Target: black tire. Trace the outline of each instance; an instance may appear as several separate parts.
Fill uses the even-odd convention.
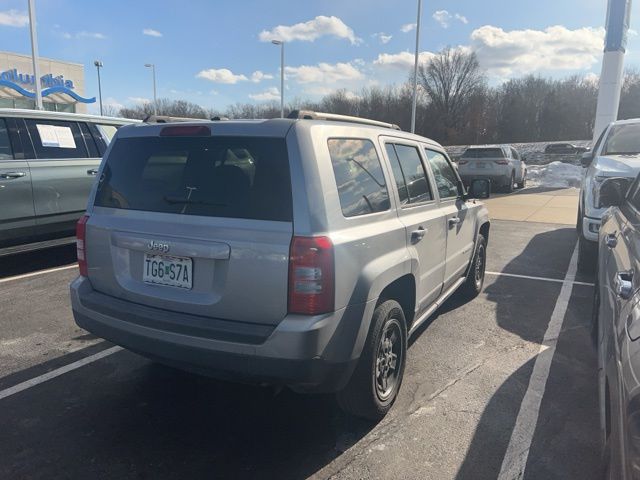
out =
[[[512,193],[514,190],[515,178],[515,174],[516,173],[512,172],[510,177],[510,181],[508,185],[506,185],[505,190],[506,193]]]
[[[522,189],[525,188],[526,184],[526,171],[521,182],[518,183],[517,186],[518,189]]]
[[[460,289],[460,293],[467,299],[473,299],[481,293],[485,277],[486,261],[486,240],[482,234],[479,234],[476,242],[476,250],[469,269],[465,282]]]
[[[576,231],[579,236],[582,236],[583,232],[582,231],[583,226],[582,219],[582,213],[580,208],[579,206],[578,211],[576,223]]]
[[[401,306],[395,300],[386,300],[376,307],[373,315],[369,332],[362,353],[355,370],[349,382],[343,390],[337,393],[337,400],[342,409],[352,415],[370,420],[378,421],[383,418],[393,405],[402,382],[406,360],[407,342],[407,333],[405,316]]]
[[[597,243],[585,239],[581,233],[578,237],[578,271],[585,273],[592,273],[595,271],[598,253],[597,249],[598,245]]]
[[[591,337],[592,343],[597,352],[599,337],[599,318],[600,296],[598,277],[596,272],[596,277],[594,287],[594,292],[592,306],[592,314]]]

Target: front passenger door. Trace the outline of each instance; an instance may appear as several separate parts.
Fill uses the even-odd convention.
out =
[[[473,252],[476,217],[470,213],[469,206],[463,198],[464,191],[460,180],[451,163],[444,153],[431,149],[425,148],[426,155],[436,186],[440,199],[440,208],[445,217],[446,237],[446,260],[444,282],[444,289],[448,288],[464,274],[469,263]]]

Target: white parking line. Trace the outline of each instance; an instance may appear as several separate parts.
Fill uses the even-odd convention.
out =
[[[77,361],[28,380],[7,389],[0,391],[0,400],[57,377],[88,364],[96,361],[122,350],[120,346],[115,346],[84,358]]]
[[[66,270],[70,269],[77,268],[77,263],[69,265],[43,270],[15,276],[0,279],[0,283],[5,283],[10,281],[22,279],[36,276],[49,273]]]
[[[541,402],[544,395],[549,372],[572,291],[577,267],[577,255],[578,249],[576,245],[547,329],[537,355],[527,390],[523,398],[513,431],[502,464],[498,480],[510,480],[523,478],[531,445],[539,414]]]
[[[486,275],[501,276],[526,279],[560,283],[565,283],[566,279],[562,280],[553,278],[545,277],[532,276],[499,272],[486,271]],[[593,287],[594,283],[576,281],[572,281],[572,284],[577,285],[589,286]]]

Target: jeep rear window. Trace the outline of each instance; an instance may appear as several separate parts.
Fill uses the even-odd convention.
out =
[[[204,137],[151,137],[123,138],[116,141],[108,158],[98,185],[95,205],[103,207],[200,216],[242,218],[261,220],[292,221],[292,200],[287,151],[284,138],[226,137]]]
[[[472,148],[466,150],[462,156],[462,158],[468,159],[469,158],[501,158],[505,156],[501,148]]]

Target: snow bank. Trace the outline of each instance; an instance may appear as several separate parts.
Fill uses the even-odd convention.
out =
[[[581,166],[568,163],[563,163],[558,161],[554,161],[546,165],[531,165],[527,166],[527,185],[531,186],[557,188],[580,187],[583,170]]]

